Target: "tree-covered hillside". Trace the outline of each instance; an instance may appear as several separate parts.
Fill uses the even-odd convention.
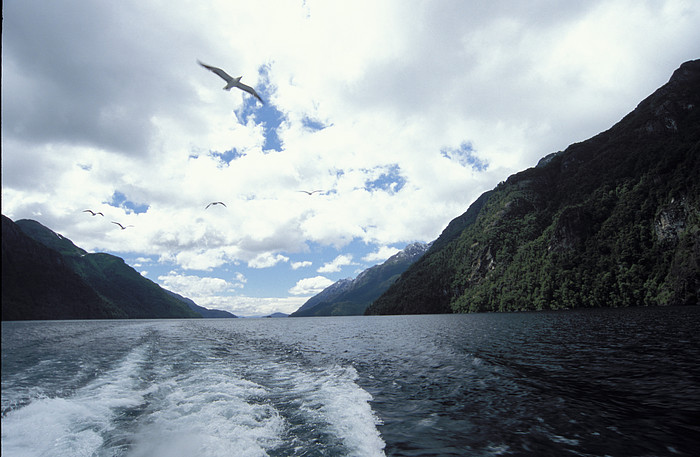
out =
[[[72,270],[59,253],[27,235],[14,222],[2,215],[2,320],[22,320],[71,319],[123,318],[127,315],[98,295],[86,281]]]
[[[465,214],[453,221],[426,255],[403,274],[368,310],[370,314],[528,310],[588,307],[683,304],[697,304],[700,293],[700,84],[700,60],[682,64],[669,81],[611,129],[583,142],[569,146],[565,151],[547,156],[535,167],[512,176],[476,201]]]
[[[15,223],[3,215],[2,220],[2,319],[9,320],[118,318],[169,318],[202,317],[200,313],[193,310],[184,301],[173,296],[156,284],[141,275],[119,257],[102,253],[91,254],[76,246],[68,239],[59,235],[34,220],[20,220]]]

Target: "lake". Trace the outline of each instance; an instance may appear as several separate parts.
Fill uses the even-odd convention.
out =
[[[700,307],[673,307],[492,314],[256,319],[2,322],[2,456],[31,456],[457,456],[691,456],[700,448]]]

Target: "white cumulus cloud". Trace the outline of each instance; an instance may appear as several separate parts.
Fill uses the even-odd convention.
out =
[[[289,293],[293,295],[313,295],[317,294],[335,282],[323,276],[315,276],[315,277],[300,279],[293,287],[289,289]]]
[[[198,297],[203,297],[220,294],[236,287],[236,283],[231,283],[223,279],[214,277],[202,277],[191,275],[185,275],[171,272],[166,275],[159,276],[158,278],[167,289],[184,296],[192,298],[196,301]]]
[[[271,267],[281,262],[287,262],[290,258],[280,254],[275,254],[268,252],[264,252],[251,259],[248,263],[248,267],[258,269]]]
[[[320,273],[326,273],[339,272],[342,267],[349,265],[354,265],[353,260],[352,262],[353,256],[350,254],[343,254],[338,256],[333,260],[325,264],[316,270]]]
[[[400,251],[400,249],[395,248],[388,246],[382,246],[376,251],[368,254],[362,258],[363,261],[368,262],[382,262]]]

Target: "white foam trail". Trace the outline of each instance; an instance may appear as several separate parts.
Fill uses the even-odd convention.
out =
[[[358,377],[356,370],[352,367],[345,368],[335,367],[324,381],[317,393],[325,403],[322,409],[327,416],[332,429],[340,436],[353,455],[362,456],[384,456],[383,450],[385,445],[375,425],[382,424],[374,413],[369,403],[372,399],[370,394],[358,386],[355,382]]]
[[[370,407],[371,395],[355,383],[359,375],[353,367],[332,366],[324,369],[292,372],[284,381],[283,388],[288,390],[286,394],[299,399],[300,407],[311,422],[315,422],[326,428],[341,441],[351,456],[373,457],[385,455],[383,450],[385,445],[376,426],[382,424]]]
[[[189,457],[194,455],[255,457],[268,455],[266,451],[280,444],[280,436],[284,429],[284,421],[273,407],[257,400],[265,395],[265,390],[256,384],[239,378],[220,365],[197,370],[160,385],[157,393],[157,408],[144,419],[145,426],[138,431],[131,457]]]
[[[275,452],[305,453],[316,448],[342,455],[369,457],[384,456],[384,443],[376,427],[380,422],[370,407],[371,396],[357,384],[358,375],[354,367],[301,365],[295,360],[270,355],[266,352],[245,352],[245,357],[232,358],[228,352],[212,357],[206,347],[186,348],[173,347],[174,351],[151,351],[147,344],[132,350],[124,360],[87,385],[63,398],[34,398],[30,403],[9,412],[2,420],[2,457],[69,456],[187,457],[192,455],[262,457]]]
[[[136,388],[138,380],[132,375],[139,372],[138,368],[144,357],[144,348],[140,347],[133,350],[122,363],[80,390],[71,398],[37,398],[25,407],[10,412],[2,419],[2,456],[7,457],[62,456],[93,456],[103,444],[102,434],[112,427],[111,421],[115,408],[126,408],[136,406],[143,402],[143,393]]]

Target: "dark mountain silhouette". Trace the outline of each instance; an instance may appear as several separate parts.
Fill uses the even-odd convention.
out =
[[[201,310],[191,308],[187,299],[172,294],[144,277],[118,257],[103,253],[91,254],[76,246],[68,239],[54,232],[34,220],[21,220],[14,222],[2,215],[2,320],[144,318],[183,318],[202,317]]]
[[[2,215],[2,320],[49,319],[75,319],[126,318],[127,314],[103,298],[80,276],[72,270],[61,254],[28,236],[14,222]]]
[[[466,212],[450,223],[425,256],[410,267],[366,312],[372,314],[443,313],[456,312],[530,310],[587,307],[616,307],[650,305],[698,304],[700,289],[700,60],[684,63],[665,84],[613,127],[586,141],[569,146],[565,151],[547,155],[536,166],[514,175],[477,199]]]
[[[188,298],[182,296],[176,293],[164,289],[168,294],[182,301],[192,310],[198,313],[204,318],[236,318],[239,317],[227,311],[215,309],[209,309],[198,305],[192,300]]]

